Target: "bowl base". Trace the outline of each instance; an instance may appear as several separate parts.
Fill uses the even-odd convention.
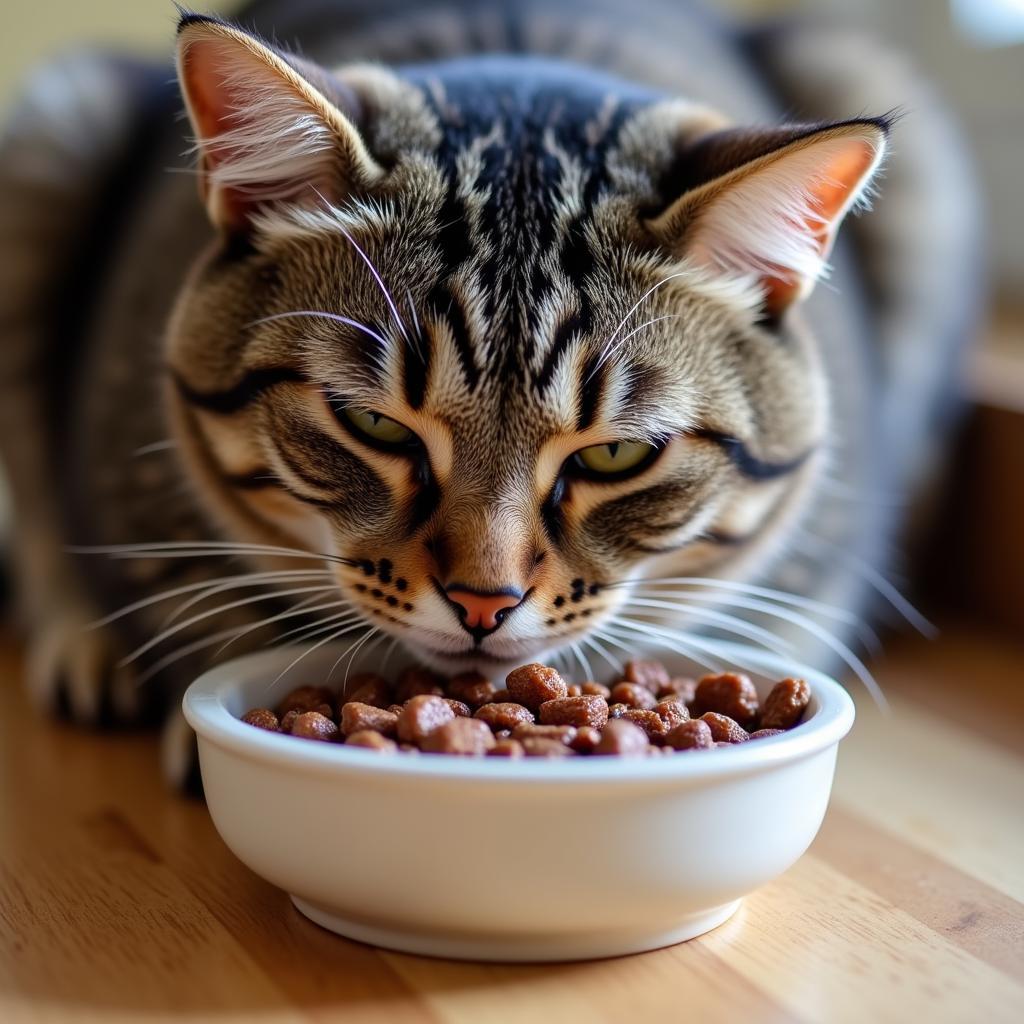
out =
[[[292,894],[291,901],[300,912],[315,923],[346,938],[398,952],[449,959],[493,962],[526,963],[587,960],[635,954],[673,945],[699,936],[722,924],[736,912],[742,901],[738,900],[686,917],[670,929],[625,935],[615,932],[604,934],[590,932],[549,936],[449,936],[439,933],[425,933],[381,927],[344,917]]]

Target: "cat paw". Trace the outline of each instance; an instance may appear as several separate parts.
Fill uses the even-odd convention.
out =
[[[167,784],[175,790],[193,796],[202,797],[202,783],[199,765],[197,740],[194,732],[185,719],[180,707],[174,709],[166,718],[161,737],[160,758],[162,773]]]
[[[30,697],[37,706],[51,713],[65,715],[82,725],[102,726],[133,722],[138,719],[141,711],[140,693],[135,672],[131,667],[118,664],[122,655],[109,631],[94,626],[95,618],[85,607],[55,614],[39,630],[30,643],[27,678]]]

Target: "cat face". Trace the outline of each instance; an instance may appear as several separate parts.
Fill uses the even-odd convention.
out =
[[[779,544],[813,480],[825,434],[827,404],[814,346],[787,310],[819,273],[836,225],[880,160],[885,130],[874,122],[749,134],[729,130],[711,113],[564,67],[480,61],[395,75],[356,67],[328,77],[213,21],[185,19],[180,74],[201,150],[204,196],[220,235],[182,292],[169,332],[172,417],[202,497],[233,534],[336,555],[338,586],[363,619],[445,668],[517,663],[582,640],[596,641],[629,592],[627,581],[652,574],[702,576],[740,571]]]

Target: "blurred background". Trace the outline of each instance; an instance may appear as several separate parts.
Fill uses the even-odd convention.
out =
[[[1019,196],[1024,157],[1024,0],[858,0],[708,0],[708,6],[739,18],[758,19],[810,15],[861,28],[907,52],[955,112],[968,139],[987,210],[991,299],[987,319],[963,372],[963,389],[971,410],[960,433],[959,454],[942,493],[933,497],[942,511],[938,532],[910,539],[917,552],[918,577],[910,589],[926,608],[948,605],[1024,634],[1024,373],[1024,205]],[[8,5],[0,44],[0,121],[20,80],[32,65],[66,48],[86,42],[169,58],[177,14],[170,0],[49,0]],[[229,13],[241,3],[215,2],[196,7]]]

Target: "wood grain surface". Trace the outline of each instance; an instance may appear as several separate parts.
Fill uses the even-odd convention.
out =
[[[893,704],[888,717],[858,698],[859,721],[841,749],[835,795],[821,834],[807,855],[782,878],[753,894],[734,918],[703,938],[658,952],[585,964],[514,966],[464,964],[381,952],[322,931],[299,915],[284,896],[246,870],[221,843],[202,805],[169,795],[160,781],[152,736],[90,735],[32,713],[21,694],[19,649],[12,640],[0,640],[0,1022],[147,1020],[412,1022],[661,1021],[739,1022],[1017,1022],[1024,1014],[1024,649],[963,628],[948,631],[939,642],[900,640],[875,669]]]

